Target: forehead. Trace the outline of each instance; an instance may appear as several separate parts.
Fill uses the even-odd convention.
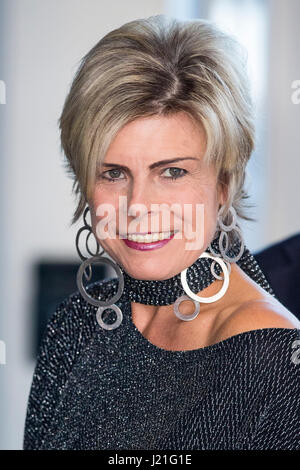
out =
[[[148,117],[136,119],[128,123],[120,130],[112,141],[105,156],[105,163],[116,159],[132,159],[139,158],[146,162],[165,158],[174,158],[184,155],[193,155],[201,157],[205,151],[206,141],[204,129],[202,125],[195,122],[190,116],[183,112],[179,112],[169,116],[162,116],[156,115]]]

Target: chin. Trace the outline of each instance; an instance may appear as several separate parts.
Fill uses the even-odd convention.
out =
[[[153,268],[154,267],[148,269],[144,266],[143,266],[139,269],[126,269],[126,267],[124,267],[125,271],[132,277],[136,279],[143,280],[163,280],[168,279],[172,277],[177,274],[172,274],[167,272],[163,273],[160,266]]]

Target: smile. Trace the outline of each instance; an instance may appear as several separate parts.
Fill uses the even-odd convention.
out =
[[[176,232],[173,231],[171,231],[166,232],[159,232],[148,234],[143,235],[139,234],[134,234],[130,235],[130,234],[127,235],[127,239],[135,242],[142,243],[150,243],[155,242],[159,240],[169,239],[171,235],[172,235]]]
[[[151,234],[139,235],[127,235],[128,238],[124,239],[123,238],[123,242],[130,248],[143,251],[147,250],[151,250],[163,247],[165,245],[171,241],[174,236],[175,230],[171,232],[160,232]]]

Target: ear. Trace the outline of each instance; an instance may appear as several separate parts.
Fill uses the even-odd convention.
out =
[[[223,183],[219,183],[218,188],[218,195],[219,205],[222,206],[226,202],[228,195],[228,187],[227,185]]]

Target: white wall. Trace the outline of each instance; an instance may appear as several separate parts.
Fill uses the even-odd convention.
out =
[[[267,163],[269,184],[267,195],[268,203],[264,220],[265,232],[265,241],[270,244],[300,231],[300,195],[299,191],[300,157],[299,153],[300,143],[300,104],[293,104],[291,99],[292,91],[291,85],[294,80],[300,80],[300,30],[299,26],[300,16],[300,0],[269,0],[270,15],[269,48],[269,72],[267,94],[268,106],[267,110],[268,118]]]
[[[31,270],[32,262],[43,255],[77,259],[74,241],[80,223],[70,229],[68,225],[75,206],[71,193],[71,180],[67,178],[61,164],[57,123],[66,93],[81,58],[105,33],[127,21],[164,12],[163,0],[130,1],[88,0],[1,0],[1,37],[6,39],[0,44],[1,52],[0,79],[5,81],[7,90],[6,105],[0,105],[1,129],[1,222],[2,226],[1,253],[1,319],[0,338],[6,342],[7,365],[0,365],[0,448],[5,449],[21,448],[26,405],[34,366],[33,361],[29,359],[32,336],[32,295],[34,287]]]
[[[260,250],[265,244],[265,227],[264,222],[267,202],[266,197],[268,191],[266,183],[267,179],[266,166],[266,130],[268,117],[266,107],[267,64],[268,44],[267,36],[268,24],[268,3],[264,0],[208,0],[199,2],[196,0],[196,4],[202,4],[202,10],[206,7],[206,17],[216,23],[219,28],[236,38],[244,47],[247,53],[247,68],[249,76],[254,108],[255,140],[255,147],[247,166],[247,174],[245,184],[246,189],[250,197],[247,201],[247,206],[250,202],[252,207],[247,210],[247,214],[256,220],[256,222],[239,221],[247,247],[253,251]]]

